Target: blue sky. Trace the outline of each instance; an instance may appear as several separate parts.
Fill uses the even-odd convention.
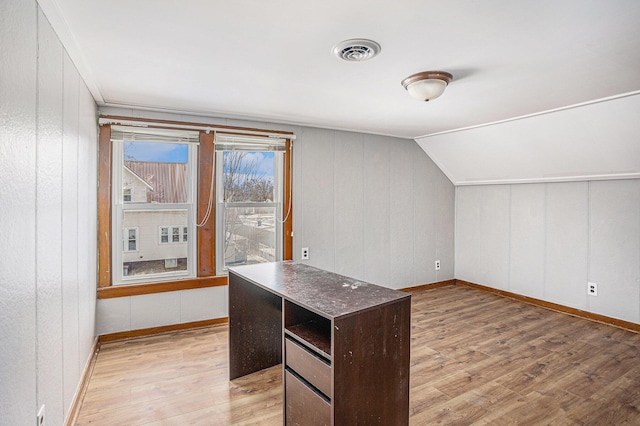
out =
[[[124,147],[124,159],[129,160],[155,162],[182,163],[187,163],[188,159],[188,144],[182,144],[163,143],[145,142],[125,142]],[[274,172],[274,152],[249,152],[244,161],[249,161],[254,157],[258,163],[258,170],[265,176],[273,176]]]
[[[129,160],[155,162],[182,163],[187,163],[188,159],[188,144],[159,143],[147,142],[125,142],[124,147],[124,159]]]

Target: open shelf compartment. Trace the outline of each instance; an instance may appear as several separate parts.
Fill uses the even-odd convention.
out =
[[[331,359],[331,320],[299,306],[288,301],[285,301],[284,308],[284,323],[285,333],[303,344],[310,349],[325,357],[329,362]]]

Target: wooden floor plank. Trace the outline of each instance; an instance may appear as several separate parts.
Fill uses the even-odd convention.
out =
[[[410,425],[446,424],[473,425],[551,424],[558,425],[640,425],[640,336],[636,333],[552,311],[475,289],[456,285],[414,292],[412,298],[412,316],[410,396]],[[78,425],[282,425],[282,371],[278,366],[228,382],[227,325],[218,326],[103,344],[78,418]]]

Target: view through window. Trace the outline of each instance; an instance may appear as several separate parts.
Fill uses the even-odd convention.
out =
[[[217,181],[218,185],[216,214],[217,234],[225,237],[218,240],[217,255],[217,270],[220,275],[231,266],[275,261],[282,259],[282,175],[283,151],[275,150],[254,150],[250,149],[221,150],[217,151]]]
[[[121,243],[113,246],[123,248],[114,252],[115,271],[118,276],[116,283],[161,280],[171,276],[192,276],[194,270],[192,258],[193,249],[187,238],[190,229],[194,224],[193,167],[195,146],[187,143],[154,142],[129,140],[125,137],[120,141],[114,141],[114,161],[118,159],[120,174],[114,173],[114,188],[122,188],[116,193],[114,228],[123,232],[113,234],[122,238]]]

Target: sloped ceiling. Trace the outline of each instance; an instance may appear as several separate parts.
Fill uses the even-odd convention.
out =
[[[113,1],[38,0],[86,82],[98,104],[286,123],[373,133],[419,139],[424,148],[432,142],[420,137],[501,121],[640,91],[640,4],[639,0],[452,1],[406,0],[400,2],[353,0],[310,2],[283,0],[260,1],[160,0]],[[412,73],[440,69],[453,73],[454,79],[441,98],[427,103],[411,100],[399,82]],[[350,63],[341,61],[331,54],[332,47],[341,40],[358,37],[371,38],[382,44],[382,53],[368,62]],[[466,163],[452,154],[433,159],[451,171]],[[539,155],[554,155],[541,146]],[[426,149],[429,154],[437,157],[439,150]],[[470,133],[458,133],[458,137],[476,136]],[[459,181],[474,178],[468,174]]]

